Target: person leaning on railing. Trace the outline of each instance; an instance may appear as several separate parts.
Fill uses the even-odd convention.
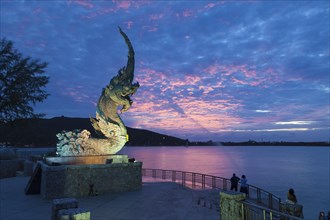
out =
[[[297,203],[297,198],[293,189],[290,188],[287,194],[287,198],[285,202],[286,203],[280,203],[280,211],[284,213],[288,214],[301,218],[303,218],[303,206]],[[280,218],[283,219],[287,219],[285,218]]]
[[[240,192],[245,193],[247,195],[248,195],[248,191],[247,180],[245,175],[242,175],[242,177],[240,181],[241,185],[240,190]]]

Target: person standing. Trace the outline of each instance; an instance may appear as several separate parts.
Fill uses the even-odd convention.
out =
[[[240,178],[237,177],[235,173],[233,173],[233,175],[230,180],[231,182],[231,190],[233,190],[237,191],[238,183],[240,179]]]
[[[242,175],[242,177],[240,181],[241,185],[240,190],[240,192],[245,193],[247,196],[248,194],[248,189],[247,180],[245,175]]]
[[[297,203],[297,199],[294,191],[292,188],[290,188],[287,194],[287,198],[286,202],[290,204],[295,204]]]

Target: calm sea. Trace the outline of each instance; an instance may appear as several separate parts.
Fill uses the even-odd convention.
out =
[[[125,154],[143,162],[143,167],[195,172],[229,178],[235,173],[239,176],[246,175],[249,184],[254,185],[270,192],[279,197],[284,201],[289,187],[295,190],[298,202],[304,206],[304,215],[307,220],[317,219],[320,211],[330,212],[330,147],[272,147],[268,146],[250,147],[220,146],[208,147],[200,146],[198,147],[125,147],[118,153]],[[23,151],[18,150],[18,154],[22,156],[25,155]],[[35,149],[36,153],[42,149]]]
[[[272,147],[268,146],[250,147],[226,147],[222,146],[210,147],[201,147],[125,147],[118,153],[125,154],[143,162],[143,168],[154,168],[187,171],[212,175],[230,178],[234,172],[237,176],[246,175],[249,184],[254,185],[271,192],[275,195],[280,197],[284,202],[289,187],[295,190],[298,202],[304,206],[304,211],[305,219],[317,219],[320,211],[330,212],[330,147]]]

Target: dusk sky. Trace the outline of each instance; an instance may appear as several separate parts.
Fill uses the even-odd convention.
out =
[[[50,63],[45,71],[51,80],[45,89],[51,94],[44,102],[37,105],[35,110],[46,114],[46,118],[60,116],[88,118],[95,115],[97,101],[103,89],[119,69],[126,65],[128,48],[118,30],[119,25],[130,39],[135,51],[135,79],[141,86],[138,91],[132,98],[134,102],[130,110],[120,115],[126,126],[145,129],[185,139],[205,141],[246,141],[250,139],[258,141],[329,141],[330,123],[329,99],[330,94],[329,81],[329,1],[192,1],[137,1],[41,0],[37,1],[23,0],[1,0],[1,37],[13,41],[15,48],[24,55]]]

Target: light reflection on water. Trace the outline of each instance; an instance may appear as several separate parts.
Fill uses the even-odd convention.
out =
[[[268,147],[222,147],[126,147],[118,153],[126,154],[130,157],[134,157],[139,161],[143,161],[143,168],[152,168],[187,171],[212,175],[230,178],[233,172],[240,176],[244,173],[248,179],[248,183],[259,187],[271,192],[285,200],[287,190],[294,187],[299,203],[304,204],[304,209],[305,219],[316,219],[320,211],[330,211],[330,167],[329,163],[330,159],[330,147]]]

